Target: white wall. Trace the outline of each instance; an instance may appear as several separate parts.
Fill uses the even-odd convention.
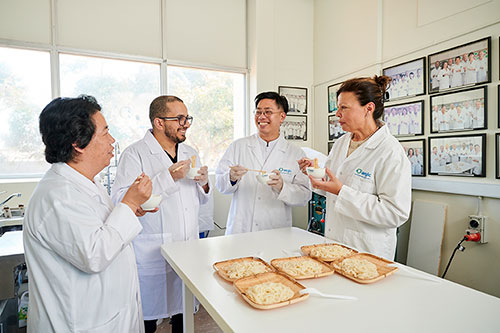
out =
[[[345,2],[341,1],[315,0],[314,49],[315,128],[313,148],[325,151],[327,139],[327,86],[357,76],[372,76],[380,73],[382,68],[411,60],[488,36],[492,36],[492,83],[488,84],[488,129],[473,133],[487,133],[487,177],[483,179],[468,179],[453,177],[427,176],[429,180],[459,181],[472,186],[476,182],[500,185],[500,180],[495,179],[494,134],[500,132],[498,128],[498,103],[497,88],[499,81],[500,0],[474,0],[470,1],[442,0],[437,2],[429,0],[390,0]],[[484,245],[478,244],[465,244],[467,251],[457,253],[447,275],[448,279],[496,296],[500,296],[500,267],[497,263],[500,250],[500,199],[484,198],[483,203],[483,214],[489,217],[489,243]],[[470,196],[413,190],[413,200],[441,202],[449,205],[442,248],[441,272],[443,272],[450,255],[458,242],[464,235],[467,224],[467,216],[477,213],[477,198]],[[425,95],[425,137],[429,136],[429,96]],[[399,238],[405,243],[411,225],[407,223]],[[400,258],[405,259],[406,243],[398,248]]]

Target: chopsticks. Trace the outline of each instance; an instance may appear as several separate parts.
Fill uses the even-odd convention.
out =
[[[252,171],[262,173],[266,173],[266,171],[262,170],[252,169],[248,169],[247,167],[247,171]]]

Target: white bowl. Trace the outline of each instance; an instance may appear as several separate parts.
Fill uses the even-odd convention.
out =
[[[186,178],[190,179],[194,179],[195,176],[198,176],[198,171],[201,169],[198,167],[191,167],[186,176]]]
[[[314,178],[321,179],[325,177],[325,168],[321,168],[307,167],[306,170],[307,174],[313,177]]]
[[[270,179],[269,177],[270,175],[266,173],[259,173],[256,177],[259,182],[265,185],[269,185],[267,183]]]
[[[162,199],[162,196],[160,195],[156,195],[152,194],[148,200],[141,205],[141,208],[144,210],[154,210],[160,203]]]

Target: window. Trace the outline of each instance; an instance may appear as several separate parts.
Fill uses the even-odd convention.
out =
[[[186,142],[199,152],[202,163],[213,170],[227,148],[234,140],[244,135],[244,112],[245,74],[181,67],[168,65],[167,72],[168,94],[177,96],[183,100],[188,109],[188,113],[194,117],[191,127],[187,133],[187,138]]]
[[[3,119],[0,123],[0,178],[12,178],[22,176],[21,172],[33,175],[41,175],[48,169],[49,164],[45,162],[43,146],[38,127],[38,117],[42,109],[51,99],[50,53],[46,51],[38,51],[0,47],[0,119]]]
[[[65,97],[75,97],[81,94],[93,95],[102,107],[102,112],[106,119],[111,133],[122,149],[143,137],[147,129],[151,127],[149,119],[149,106],[152,100],[160,94],[160,64],[147,63],[65,54],[60,54],[61,95]]]

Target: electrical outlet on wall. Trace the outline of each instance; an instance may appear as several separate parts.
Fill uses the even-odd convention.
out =
[[[478,215],[470,215],[469,218],[468,227],[467,231],[471,233],[479,233],[480,235],[480,243],[486,243],[488,242],[487,237],[487,230],[486,226],[487,222],[487,218],[486,216]]]

